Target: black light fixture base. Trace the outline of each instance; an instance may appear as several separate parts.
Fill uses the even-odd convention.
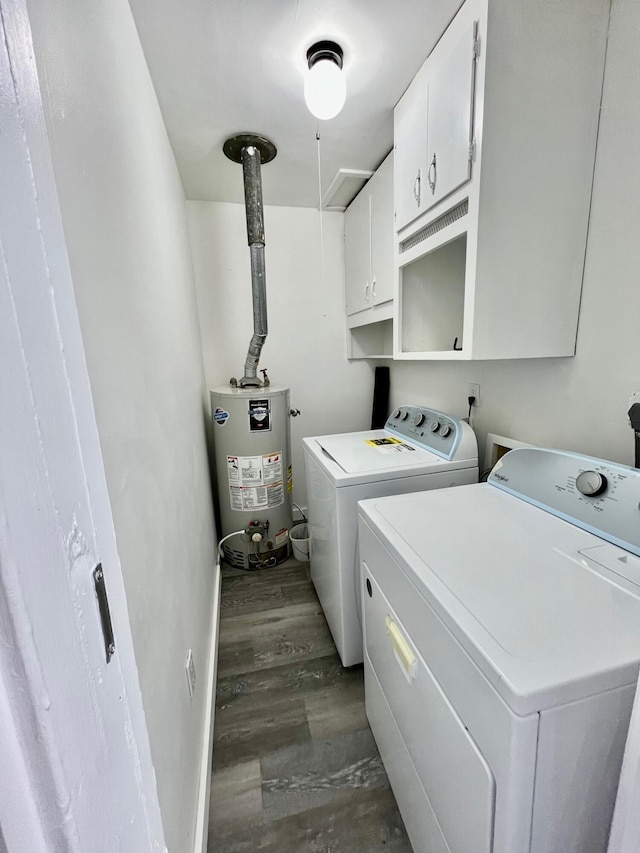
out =
[[[274,159],[277,153],[276,147],[267,137],[252,133],[241,133],[226,140],[223,145],[223,152],[228,158],[237,163],[242,163],[242,149],[250,147],[255,147],[260,153],[260,160],[262,164],[267,163]]]
[[[307,51],[306,58],[310,70],[318,61],[327,59],[333,61],[341,70],[343,66],[343,50],[336,42],[325,40],[313,44]]]

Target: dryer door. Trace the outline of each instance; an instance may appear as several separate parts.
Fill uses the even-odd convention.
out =
[[[491,853],[492,847],[495,798],[495,782],[491,769],[419,652],[365,564],[363,570],[367,592],[364,596],[364,634],[366,655],[379,683],[431,807],[451,853]],[[385,732],[373,730],[383,755]],[[404,805],[399,801],[401,812]]]

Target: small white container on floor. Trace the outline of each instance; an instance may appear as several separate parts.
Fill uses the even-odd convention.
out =
[[[310,528],[307,522],[296,525],[290,530],[290,539],[294,558],[301,562],[309,562],[310,540]]]

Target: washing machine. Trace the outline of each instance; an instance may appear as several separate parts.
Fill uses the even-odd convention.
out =
[[[383,429],[351,433],[303,438],[305,473],[311,534],[310,551],[310,573],[343,665],[347,667],[363,662],[362,631],[360,613],[359,563],[357,549],[357,502],[364,498],[434,489],[478,482],[477,444],[474,432],[468,424],[455,417],[426,407],[402,405],[391,413]]]
[[[640,660],[640,470],[566,452],[524,447],[509,452],[495,465],[487,483],[362,501],[359,516],[365,658],[365,697],[367,714],[415,853],[605,853]]]

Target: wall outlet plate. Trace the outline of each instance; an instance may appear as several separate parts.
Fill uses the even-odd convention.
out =
[[[188,649],[185,667],[190,698],[193,700],[196,684],[196,676],[195,667],[193,659],[192,650]]]
[[[475,400],[473,404],[474,407],[480,407],[480,383],[469,383],[468,389],[468,397],[475,397]]]

